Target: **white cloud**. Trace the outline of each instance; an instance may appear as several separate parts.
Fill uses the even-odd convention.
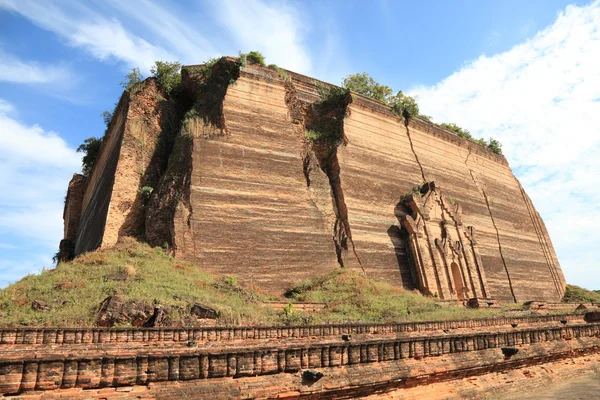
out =
[[[597,227],[600,222],[600,160],[600,136],[597,131],[600,121],[600,70],[596,64],[600,51],[600,1],[584,7],[569,6],[559,14],[554,24],[539,32],[532,38],[506,52],[489,57],[483,55],[432,87],[416,87],[410,94],[418,96],[422,113],[433,116],[437,122],[454,122],[468,129],[478,137],[494,137],[504,144],[504,152],[514,170],[545,220],[568,281],[575,284],[600,289],[600,249],[594,245],[600,238]]]
[[[70,45],[83,49],[94,57],[101,60],[116,59],[124,62],[130,67],[139,66],[146,74],[156,60],[177,60],[186,64],[202,62],[208,58],[223,55],[236,55],[238,50],[259,50],[268,57],[269,61],[298,72],[311,73],[311,64],[309,54],[303,42],[307,32],[302,29],[305,25],[296,9],[284,4],[269,5],[259,0],[234,1],[228,0],[207,3],[209,18],[214,12],[210,27],[205,23],[198,22],[198,15],[203,13],[194,5],[173,3],[168,8],[160,1],[144,0],[129,2],[114,0],[102,3],[93,1],[85,2],[66,1],[0,0],[0,7],[21,14],[35,24],[60,36]],[[217,48],[231,54],[220,54]]]
[[[312,67],[308,52],[303,41],[305,34],[302,28],[302,20],[297,10],[286,4],[278,3],[274,6],[270,6],[258,0],[249,0],[242,2],[231,0],[224,0],[219,2],[214,2],[215,10],[220,21],[229,31],[242,51],[258,50],[267,56],[269,61],[287,69],[306,74],[310,74]]]
[[[57,7],[56,2],[46,1],[41,2],[30,0],[0,0],[0,7],[19,13],[42,28],[53,32],[66,39],[70,45],[82,48],[98,59],[103,60],[114,58],[123,61],[131,67],[140,66],[146,73],[155,60],[173,60],[177,58],[169,52],[127,31],[117,19],[104,17],[99,13],[87,7],[85,3],[73,2],[62,2]]]
[[[70,75],[65,67],[49,65],[45,66],[34,62],[25,62],[9,54],[0,51],[0,81],[16,83],[49,83],[63,80]]]
[[[13,118],[14,108],[7,102],[0,99],[0,187],[0,242],[4,243],[2,253],[2,263],[0,263],[0,287],[7,277],[18,277],[16,270],[23,272],[23,268],[30,272],[50,264],[50,258],[62,238],[62,219],[63,201],[69,181],[74,171],[80,168],[80,156],[72,149],[55,133],[46,131],[36,125],[28,126]],[[37,254],[47,252],[43,264]],[[35,251],[31,251],[31,243],[35,243],[33,247]]]

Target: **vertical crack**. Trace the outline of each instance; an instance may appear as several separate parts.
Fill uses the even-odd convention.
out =
[[[332,238],[339,267],[344,267],[343,250],[348,250],[348,241],[352,247],[352,251],[364,273],[365,272],[353,241],[341,184],[339,163],[337,157],[337,148],[339,144],[324,139],[309,140],[305,137],[305,133],[316,120],[327,121],[327,126],[341,130],[343,137],[343,119],[347,111],[347,104],[352,100],[349,95],[344,98],[338,108],[329,113],[322,113],[311,104],[300,99],[295,86],[290,79],[284,80],[285,98],[293,128],[302,144],[302,149],[301,153],[303,172],[308,189],[316,180],[318,185],[319,178],[313,175],[320,169],[327,177],[334,218],[332,225]],[[338,111],[342,115],[337,115]],[[341,142],[345,144],[345,139]],[[311,199],[316,206],[315,201]]]
[[[410,133],[409,126],[409,121],[407,118],[404,123],[411,150],[420,169],[421,174],[423,182],[427,182],[426,178],[425,177],[424,170],[422,165],[420,162],[413,145],[412,139]]]
[[[489,215],[496,233],[497,242],[500,255],[506,274],[512,296],[515,303],[517,302],[509,271],[503,254],[502,247],[500,239],[499,231],[496,224],[489,202],[488,197],[484,189],[480,186],[475,177],[472,169],[468,165],[468,161],[473,150],[469,147],[469,152],[465,160],[465,165],[469,171],[471,177],[475,185],[484,198]]]

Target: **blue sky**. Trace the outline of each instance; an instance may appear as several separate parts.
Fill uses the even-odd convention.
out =
[[[102,1],[0,0],[0,188],[0,287],[51,265],[51,259],[62,236],[62,207],[68,181],[80,168],[80,155],[74,151],[84,138],[102,135],[104,128],[100,112],[112,109],[121,92],[119,83],[132,67],[139,67],[146,74],[155,60],[176,60],[186,64],[199,63],[212,56],[235,55],[240,51],[260,50],[268,62],[336,84],[349,73],[368,72],[378,81],[417,96],[423,113],[432,116],[436,122],[456,122],[479,137],[500,139],[511,166],[544,218],[568,282],[592,289],[600,289],[600,229],[600,134],[600,69],[596,60],[600,52],[600,2],[574,2],[554,0],[503,1],[302,1],[233,0],[211,1],[108,0]]]

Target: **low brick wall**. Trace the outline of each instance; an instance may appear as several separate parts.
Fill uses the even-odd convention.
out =
[[[88,389],[93,388],[145,385],[152,382],[197,380],[230,377],[244,377],[296,372],[308,368],[328,368],[395,361],[481,351],[509,346],[529,345],[546,342],[561,342],[576,339],[593,338],[591,344],[600,345],[600,322],[562,327],[521,329],[508,332],[404,338],[358,342],[346,342],[284,347],[259,347],[212,352],[207,350],[190,349],[188,354],[170,355],[168,350],[157,352],[150,349],[131,356],[100,356],[95,357],[53,356],[29,359],[26,355],[20,360],[0,360],[0,394],[15,394],[24,392],[76,388]]]
[[[193,328],[74,328],[70,329],[50,328],[31,329],[27,328],[7,329],[0,329],[0,350],[2,345],[37,344],[53,345],[74,344],[96,344],[138,342],[185,342],[193,340],[198,341],[223,341],[241,339],[275,339],[321,337],[330,337],[345,334],[387,334],[468,328],[496,327],[515,323],[521,325],[549,323],[557,323],[562,320],[573,321],[583,321],[582,314],[562,314],[557,315],[518,317],[508,317],[451,321],[411,322],[388,324],[357,324],[286,326],[266,327],[215,327]]]

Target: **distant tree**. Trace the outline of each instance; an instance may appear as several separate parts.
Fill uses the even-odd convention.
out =
[[[154,66],[150,67],[150,71],[153,77],[157,79],[162,88],[169,94],[173,93],[173,91],[179,88],[181,84],[181,76],[180,72],[181,68],[181,64],[178,62],[156,61]]]
[[[132,71],[125,76],[125,81],[121,82],[120,85],[126,90],[131,90],[135,85],[143,80],[143,77],[138,67],[134,67]]]
[[[346,76],[343,80],[342,85],[343,87],[360,94],[382,102],[388,103],[393,91],[390,87],[380,84],[366,73],[361,73],[359,74],[353,74]]]
[[[487,145],[488,148],[495,153],[500,154],[502,154],[502,144],[498,141],[490,137],[489,142]]]
[[[96,161],[99,154],[100,148],[102,142],[102,138],[90,137],[85,139],[83,144],[82,144],[77,148],[77,152],[84,153],[82,160],[82,172],[86,177],[89,176]]]
[[[462,128],[454,123],[441,123],[440,126],[454,132],[459,136],[466,139],[472,139],[472,136],[468,130]]]
[[[101,113],[101,117],[102,117],[105,124],[108,127],[113,117],[113,113],[107,110],[105,110]]]
[[[405,95],[401,90],[397,94],[389,98],[388,104],[389,104],[393,113],[400,116],[406,120],[409,120],[410,118],[419,116],[419,108],[415,98],[411,96]]]

